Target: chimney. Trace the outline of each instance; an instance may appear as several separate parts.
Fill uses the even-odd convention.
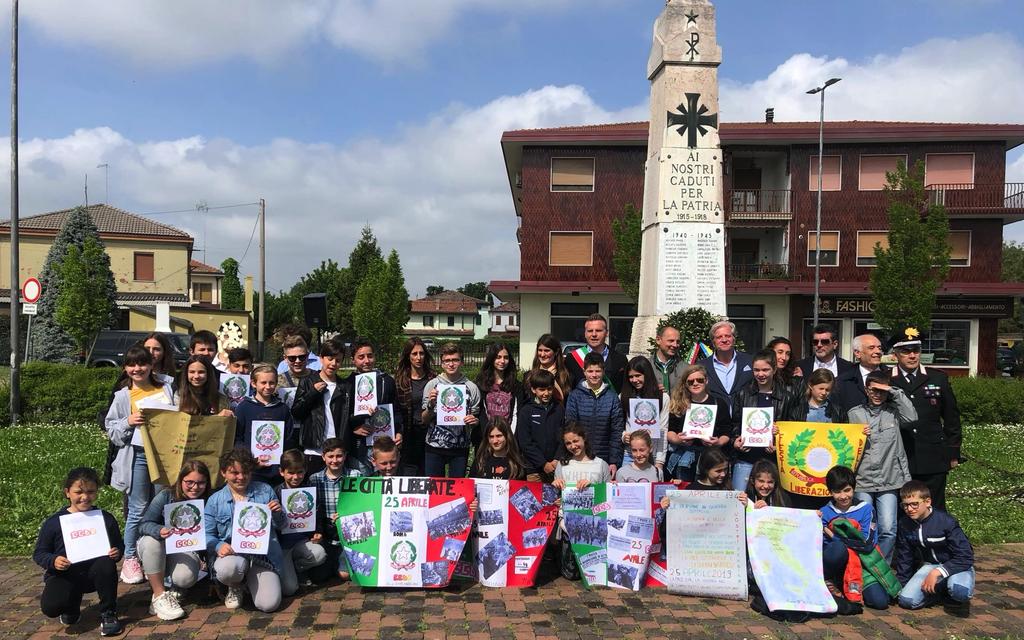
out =
[[[774,107],[768,107],[765,111],[765,123],[774,123]]]

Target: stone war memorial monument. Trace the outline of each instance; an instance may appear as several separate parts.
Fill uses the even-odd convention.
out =
[[[719,122],[717,69],[721,62],[721,50],[716,41],[715,8],[706,0],[668,0],[654,27],[653,42],[646,72],[651,83],[650,106],[651,111],[643,202],[641,270],[639,286],[638,316],[633,326],[629,352],[639,354],[650,352],[649,343],[662,316],[684,308],[701,307],[715,315],[726,316],[724,247],[725,243],[721,150],[718,129]]]

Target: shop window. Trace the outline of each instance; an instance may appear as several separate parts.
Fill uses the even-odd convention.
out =
[[[752,305],[734,304],[727,306],[728,319],[736,325],[736,337],[744,343],[744,352],[755,353],[763,349],[765,342],[764,338],[765,330],[764,305]],[[693,345],[680,345],[680,353],[688,354]]]
[[[584,324],[587,318],[599,310],[597,303],[551,303],[551,333],[559,340],[563,342],[570,341],[584,342]]]
[[[878,263],[875,256],[875,246],[877,245],[883,249],[888,249],[888,233],[885,231],[857,231],[857,253],[856,264],[861,267],[874,266]]]
[[[907,155],[862,155],[860,159],[859,186],[860,191],[880,191],[887,183],[886,173],[896,172],[898,163],[902,161],[906,167]]]
[[[823,156],[822,161],[822,191],[837,191],[841,190],[841,171],[842,161],[841,156]],[[809,180],[808,187],[809,191],[817,191],[818,187],[818,170],[819,164],[818,155],[816,154],[809,157]]]
[[[580,232],[552,231],[549,237],[549,266],[593,266],[593,231]]]
[[[626,343],[625,352],[628,352],[628,344],[631,339],[632,333],[632,327],[637,314],[637,307],[635,304],[621,303],[611,303],[609,306],[609,343],[613,348],[622,343]]]
[[[838,266],[838,259],[840,231],[822,231],[820,251],[821,266],[826,266],[833,267]],[[807,266],[814,266],[815,262],[816,246],[816,232],[812,231],[807,233]]]
[[[551,191],[564,192],[592,192],[594,188],[595,158],[551,158]]]
[[[965,367],[969,366],[970,320],[933,320],[930,330],[921,334],[922,348],[921,363],[927,366],[931,365],[943,367]],[[868,332],[878,334],[884,345],[889,336],[885,335],[877,324],[869,321],[854,321],[854,330],[857,335]],[[895,363],[895,356],[885,355],[883,362],[891,365]]]

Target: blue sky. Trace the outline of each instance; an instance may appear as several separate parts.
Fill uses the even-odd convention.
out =
[[[664,3],[659,0],[349,0],[284,3],[273,0],[176,1],[136,0],[35,1],[22,4],[21,68],[22,215],[80,204],[84,172],[89,172],[91,201],[104,200],[102,163],[109,163],[110,202],[141,213],[268,199],[268,285],[285,289],[324,258],[345,259],[363,223],[371,222],[383,247],[400,250],[412,294],[435,282],[455,287],[468,280],[517,278],[518,266],[514,214],[501,162],[499,139],[502,129],[647,118],[647,83],[644,75],[653,22]],[[809,2],[717,2],[724,120],[756,119],[771,104],[779,120],[814,119],[818,102],[802,91],[832,74],[845,77],[829,94],[829,118],[1021,122],[1024,3],[1007,1]],[[243,254],[251,232],[255,207],[211,211],[205,221],[207,263]],[[204,223],[197,213],[153,216],[191,231],[202,249]],[[439,257],[440,239],[452,234],[474,241],[451,260]],[[1009,179],[1024,180],[1020,149],[1009,156]],[[242,269],[255,272],[254,247]],[[1024,231],[1011,227],[1007,236],[1024,240]]]

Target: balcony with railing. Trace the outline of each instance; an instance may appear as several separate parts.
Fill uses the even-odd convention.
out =
[[[792,280],[796,276],[791,272],[788,264],[771,264],[767,263],[755,264],[729,263],[727,271],[727,280],[740,282],[760,280]]]
[[[732,189],[726,192],[726,207],[729,220],[737,222],[762,221],[771,221],[788,222],[792,216],[791,202],[792,190],[767,189],[747,190]]]
[[[934,184],[926,186],[930,203],[944,205],[951,213],[962,212],[983,211],[987,213],[999,209],[1012,210],[1005,213],[1024,214],[1024,183],[989,183],[985,184],[965,183]]]

